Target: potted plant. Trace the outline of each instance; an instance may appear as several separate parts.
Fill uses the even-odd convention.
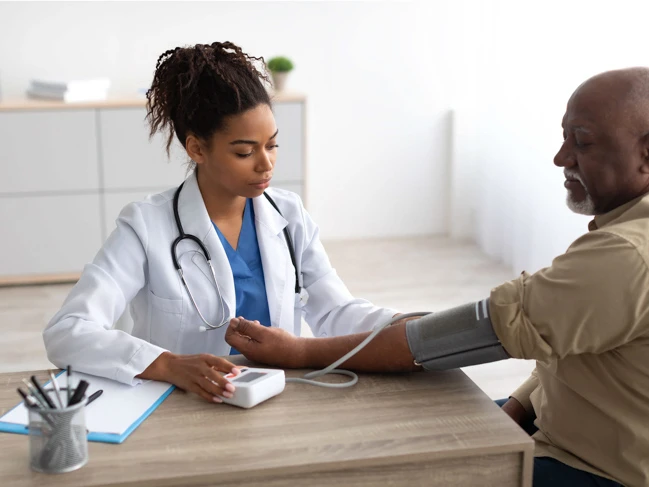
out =
[[[291,60],[282,56],[274,57],[268,61],[267,66],[271,73],[273,84],[276,91],[283,91],[288,73],[294,68],[293,64]]]

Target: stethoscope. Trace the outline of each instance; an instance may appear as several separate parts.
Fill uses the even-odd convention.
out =
[[[185,233],[180,220],[178,208],[179,195],[184,183],[182,183],[175,192],[173,202],[173,211],[179,235],[172,244],[171,248],[171,252],[173,263],[189,296],[194,307],[205,325],[200,327],[200,331],[206,331],[218,329],[229,323],[229,319],[225,314],[225,305],[222,295],[211,260],[211,256],[208,250],[199,238],[193,235]],[[194,298],[185,280],[182,269],[177,258],[176,247],[184,239],[190,240],[196,243],[202,252],[206,260],[214,280],[219,297],[221,309],[221,315],[220,324],[214,325],[208,322],[200,311]],[[295,270],[295,293],[301,295],[301,287],[299,281],[299,274],[296,262],[294,247],[289,233],[286,226],[283,230],[292,264]],[[282,216],[281,212],[272,198],[265,192],[263,194],[276,211]]]

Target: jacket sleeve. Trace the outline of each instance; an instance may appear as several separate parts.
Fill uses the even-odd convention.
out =
[[[62,307],[49,323],[43,333],[44,342],[49,360],[58,367],[71,366],[74,370],[115,380],[129,384],[136,384],[141,381],[135,377],[147,368],[164,350],[120,330],[111,329],[127,305],[144,285],[147,265],[146,250],[146,227],[140,208],[135,204],[129,204],[122,212],[117,221],[117,227],[107,240],[92,262],[86,265],[80,278],[64,302]]]
[[[304,308],[305,312],[305,319],[316,337],[338,336],[369,331],[392,318],[397,312],[396,310],[378,307],[363,299],[354,298],[349,291],[330,263],[328,256],[320,240],[318,227],[299,201],[302,216],[303,230],[302,238],[301,271],[304,287],[308,294],[308,300]]]
[[[636,248],[631,243],[619,236],[605,231],[595,231],[580,237],[565,253],[554,260],[551,266],[531,275],[524,273],[516,280],[506,283],[492,290],[489,304],[494,330],[511,357],[544,361],[580,354],[598,354],[614,349],[648,333],[649,287],[649,275],[646,264]]]

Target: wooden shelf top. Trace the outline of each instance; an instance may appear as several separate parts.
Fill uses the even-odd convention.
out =
[[[109,108],[136,108],[145,106],[146,100],[144,97],[133,97],[131,98],[110,98],[101,101],[79,102],[69,103],[58,101],[40,100],[25,98],[18,98],[14,99],[0,100],[0,112],[11,111],[66,110]],[[271,100],[274,102],[284,103],[291,102],[304,102],[306,98],[304,94],[293,92],[283,92],[279,93],[271,93]]]

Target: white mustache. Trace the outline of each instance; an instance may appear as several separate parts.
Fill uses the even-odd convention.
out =
[[[567,179],[575,180],[579,182],[581,185],[585,187],[584,181],[583,180],[579,173],[575,172],[571,172],[564,170],[564,177]]]

